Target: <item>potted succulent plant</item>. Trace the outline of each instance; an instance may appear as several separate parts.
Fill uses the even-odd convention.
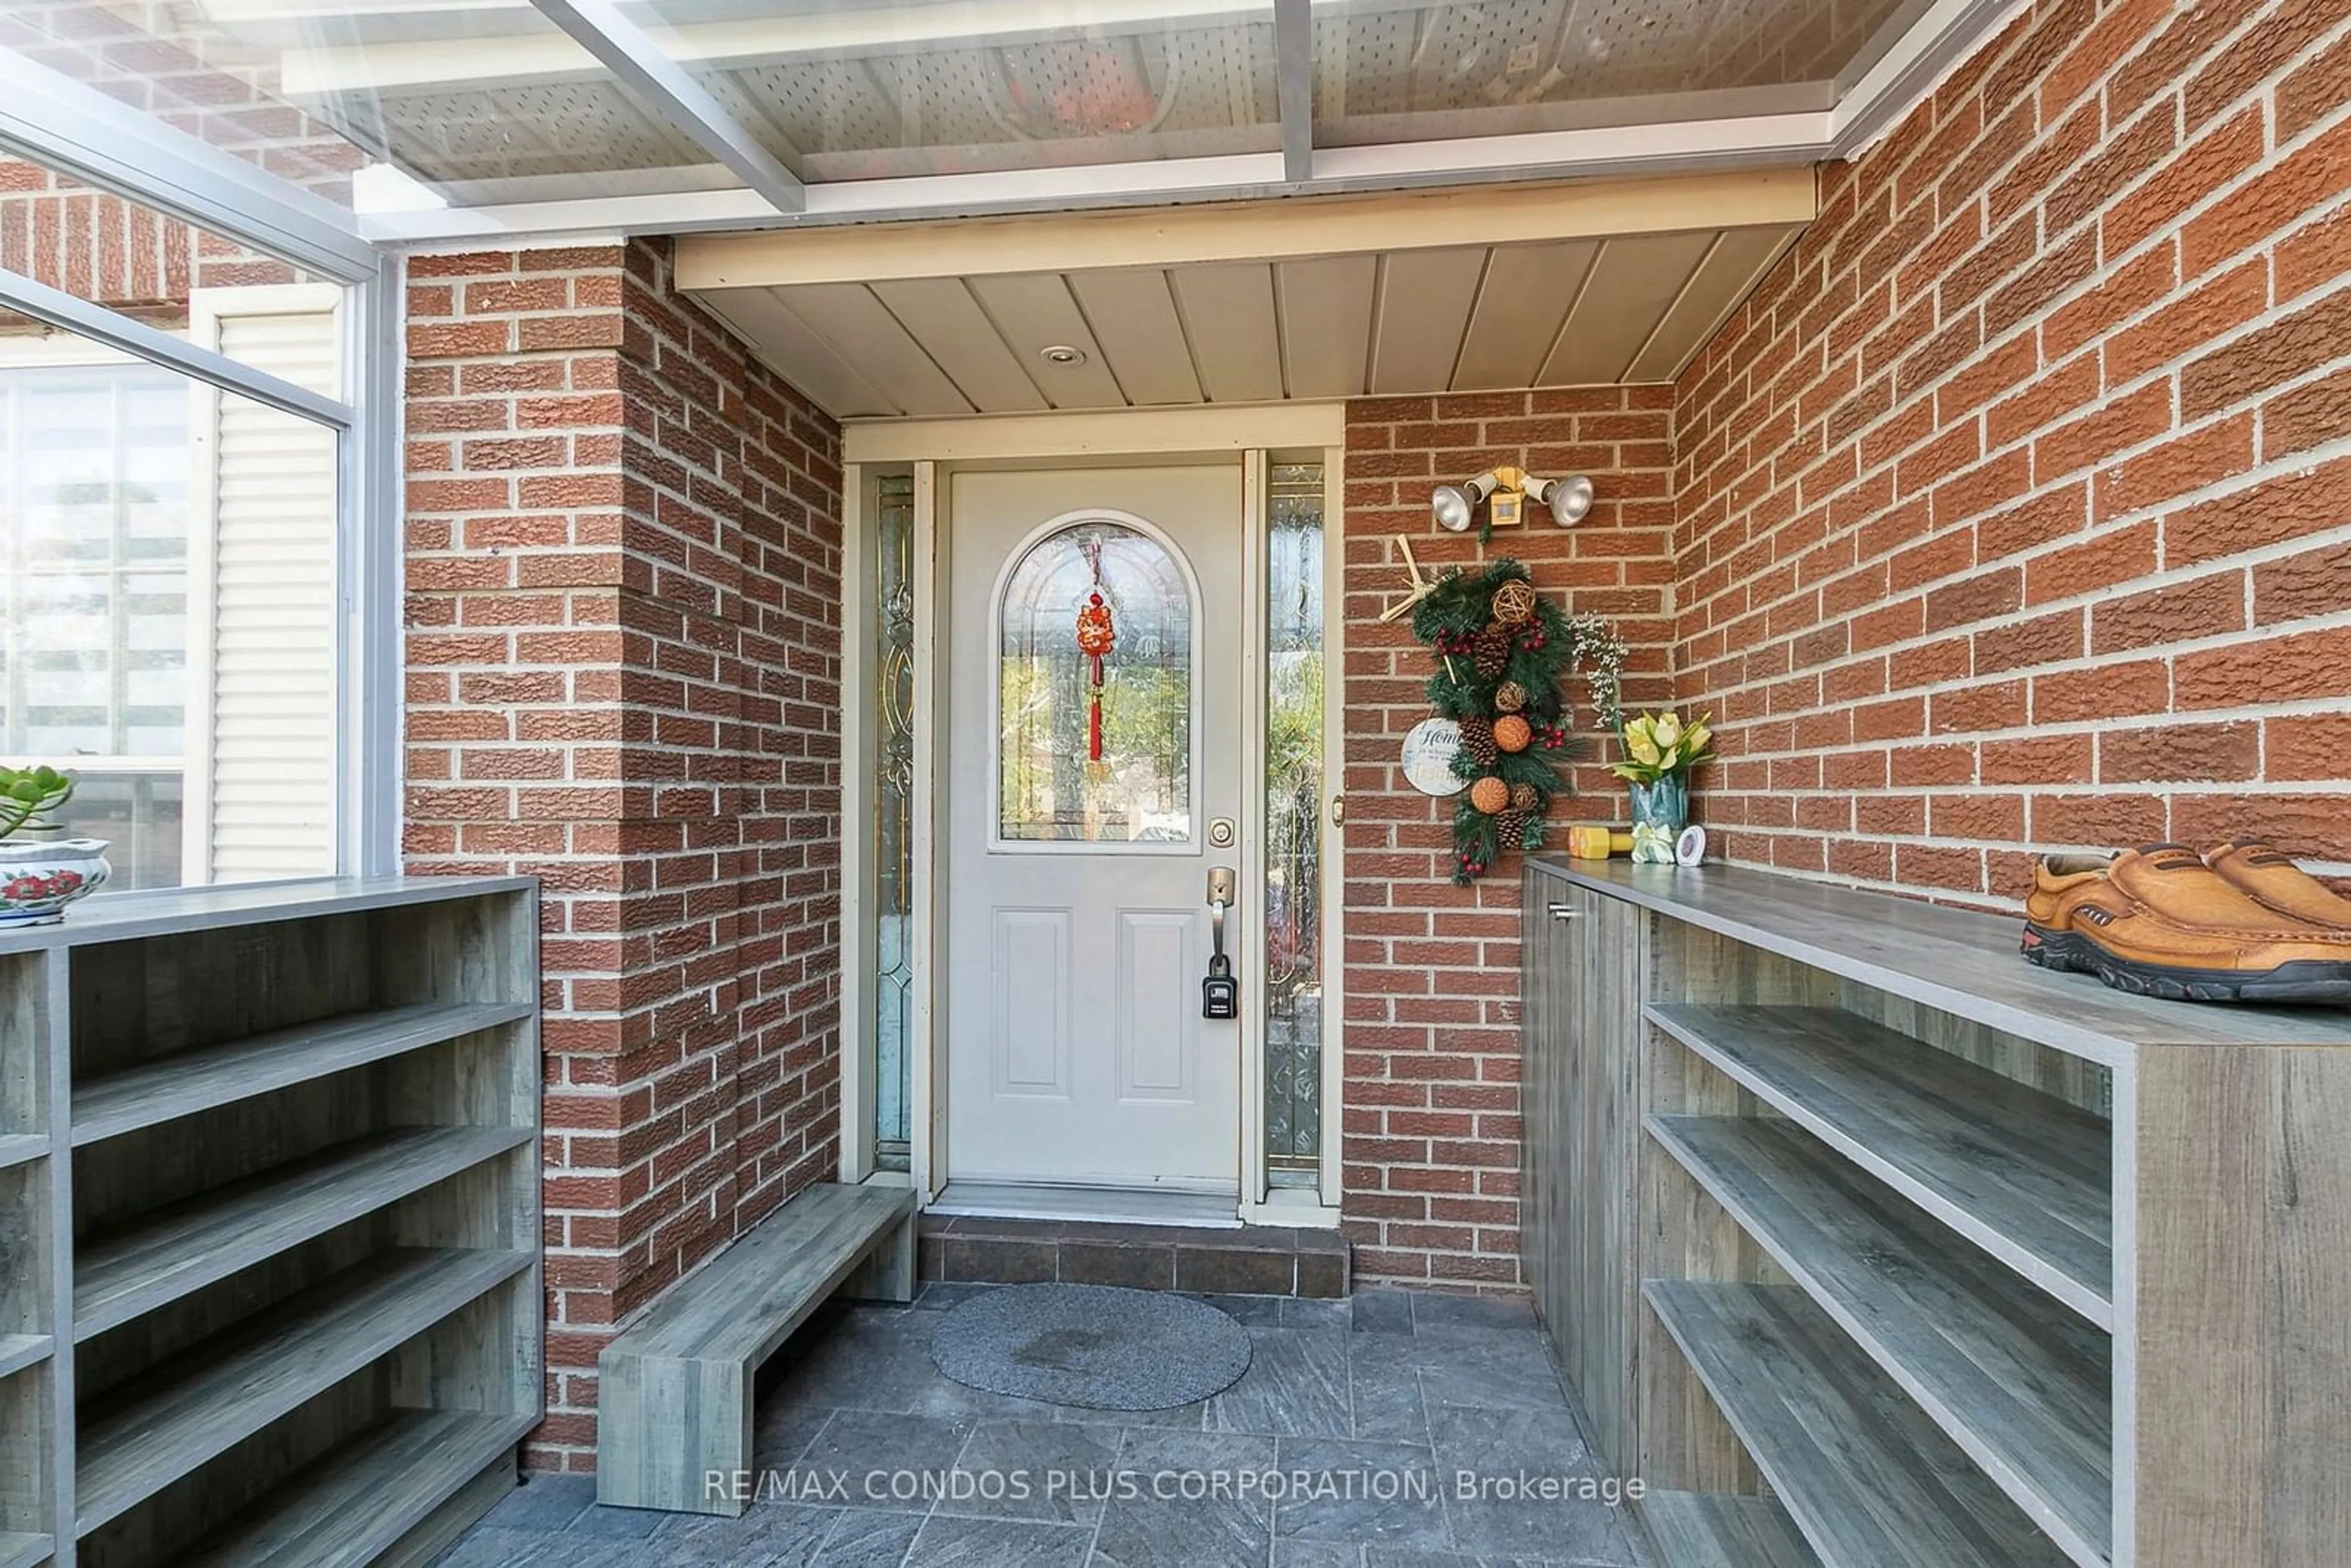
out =
[[[1708,723],[1710,714],[1687,725],[1671,710],[1632,716],[1622,725],[1620,735],[1625,759],[1612,766],[1612,771],[1630,784],[1633,819],[1636,831],[1645,825],[1662,831],[1669,841],[1688,825],[1687,772],[1709,756],[1713,737]]]
[[[61,921],[65,905],[96,890],[110,878],[112,869],[105,858],[107,840],[46,837],[63,831],[51,815],[72,797],[76,780],[44,765],[23,768],[0,767],[0,928],[52,924]]]

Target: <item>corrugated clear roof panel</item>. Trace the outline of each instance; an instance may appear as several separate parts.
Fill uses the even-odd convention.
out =
[[[1280,146],[1271,5],[1238,0],[983,1],[950,4],[827,4],[815,0],[637,0],[624,8],[784,162],[811,183],[1269,152]]]
[[[370,152],[325,119],[302,111],[281,89],[282,50],[268,41],[243,37],[217,23],[214,12],[287,9],[250,1],[213,5],[160,0],[0,0],[0,45],[326,197],[349,204],[353,175],[370,162]]]
[[[615,0],[632,35],[593,53],[528,0],[0,0],[0,42],[315,190],[366,207],[499,204],[738,189],[746,153],[722,116],[810,185],[1277,153],[1281,146],[1272,0]],[[1334,148],[1824,110],[1931,3],[1912,0],[1311,0],[1315,142]],[[652,102],[601,62],[629,52],[689,77],[717,105]],[[1269,177],[1253,162],[1201,174],[1242,184]],[[1060,181],[1062,200],[1076,199],[1104,178]]]
[[[11,47],[237,154],[348,203],[355,174],[363,185],[386,163],[454,204],[730,187],[736,177],[524,0],[0,0],[0,46]],[[361,204],[382,205],[380,185]]]
[[[738,183],[684,131],[627,88],[595,57],[524,0],[201,0],[218,25],[279,51],[282,90],[292,101],[338,125],[417,182],[457,205],[727,187]]]
[[[1325,146],[1484,136],[1823,109],[1834,104],[1838,80],[1880,51],[1926,0],[1724,0],[1709,5],[1666,5],[1655,0],[1320,0],[1313,5],[1316,137]]]

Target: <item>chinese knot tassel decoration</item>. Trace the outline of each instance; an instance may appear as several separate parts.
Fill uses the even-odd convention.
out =
[[[1112,614],[1100,591],[1093,591],[1078,612],[1076,633],[1078,648],[1087,657],[1090,702],[1088,734],[1088,760],[1098,763],[1102,758],[1102,698],[1104,679],[1103,658],[1115,645],[1115,632]]]

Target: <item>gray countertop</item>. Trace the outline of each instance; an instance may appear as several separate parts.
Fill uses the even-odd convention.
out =
[[[93,895],[69,907],[62,924],[11,929],[0,926],[0,955],[75,946],[265,920],[299,919],[503,892],[529,891],[536,880],[526,876],[326,878]]]
[[[2055,973],[2030,965],[2017,954],[2022,918],[1949,907],[1755,869],[1716,864],[1689,869],[1635,864],[1625,860],[1583,861],[1555,854],[1529,857],[1531,867],[1739,941],[2062,1051],[2117,1066],[2146,1047],[2247,1044],[2351,1047],[2351,1009],[2174,1002],[2118,993],[2087,976]]]

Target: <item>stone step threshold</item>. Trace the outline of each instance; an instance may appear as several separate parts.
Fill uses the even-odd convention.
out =
[[[925,1281],[1010,1284],[1056,1281],[1204,1293],[1338,1299],[1350,1294],[1349,1245],[1335,1230],[1267,1227],[1217,1228],[925,1213],[918,1225],[918,1272]]]

